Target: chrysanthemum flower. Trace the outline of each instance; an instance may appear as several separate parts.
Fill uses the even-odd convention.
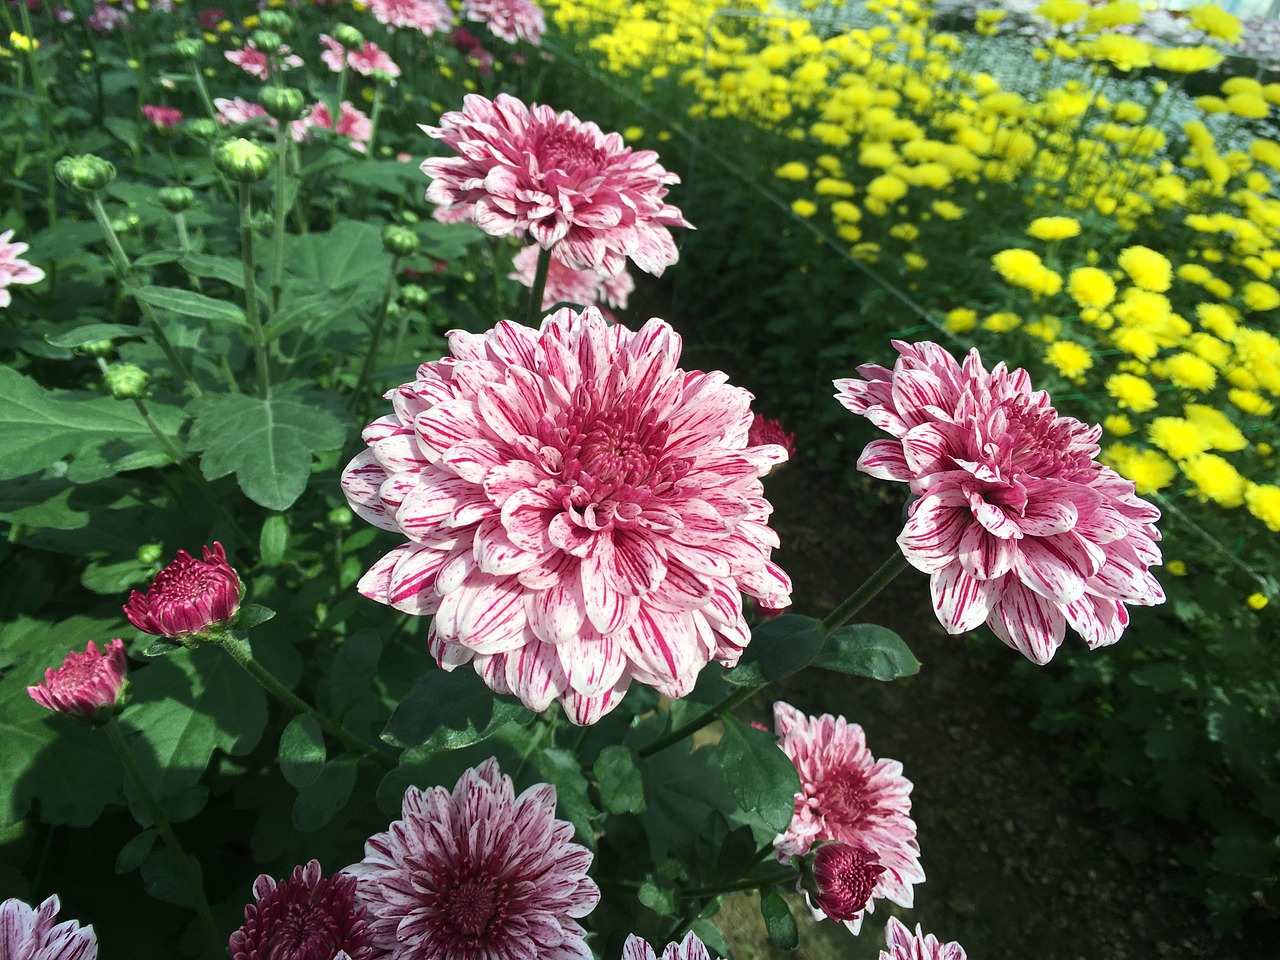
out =
[[[196,560],[184,550],[177,551],[175,560],[159,572],[145,594],[133,590],[123,610],[128,621],[144,633],[176,639],[204,633],[227,626],[239,610],[241,586],[238,575],[228,562],[222,544],[215,542],[213,548],[203,547],[203,560]]]
[[[544,105],[527,106],[516,98],[501,93],[494,102],[473,93],[465,98],[463,111],[445,113],[439,127],[421,127],[429,136],[441,140],[461,156],[431,158],[422,163],[423,172],[433,178],[425,198],[438,206],[437,218],[453,222],[468,218],[486,233],[534,241],[568,266],[614,276],[621,271],[628,257],[649,274],[660,275],[678,256],[669,226],[690,226],[677,208],[665,203],[666,185],[679,182],[678,176],[663,169],[653,151],[633,151],[617,133],[604,134],[597,125]]]
[[[27,687],[27,693],[40,705],[54,712],[78,717],[93,717],[112,710],[119,704],[126,682],[127,658],[122,639],[112,639],[100,650],[93,641],[89,641],[85,653],[70,652],[60,667],[47,669],[43,683]]]
[[[667,945],[662,954],[662,960],[710,960],[710,954],[705,945],[691,930],[680,943],[673,942]],[[647,941],[633,934],[628,936],[621,955],[621,960],[658,960],[657,955]]]
[[[268,117],[265,108],[259,104],[237,97],[235,98],[215,98],[213,102],[217,110],[216,118],[220,124],[231,125],[245,123],[263,116],[267,119],[267,127],[274,130],[278,122],[273,118]]]
[[[8,960],[97,960],[97,939],[92,925],[81,928],[75,919],[53,924],[60,906],[58,897],[54,895],[45,900],[36,909],[17,899],[9,899],[0,904],[0,956]]]
[[[881,951],[878,960],[967,960],[966,953],[957,941],[941,944],[933,934],[924,934],[921,925],[917,926],[914,934],[896,918],[891,917],[886,927],[885,934],[887,951]]]
[[[356,900],[356,878],[341,873],[328,878],[323,877],[319,862],[313,859],[304,866],[295,867],[290,878],[278,883],[267,874],[259,875],[253,886],[254,903],[245,906],[243,926],[231,935],[227,946],[233,960],[372,960],[373,942],[364,907]]]
[[[590,913],[599,900],[598,886],[586,875],[593,856],[587,848],[573,842],[573,825],[555,818],[556,790],[550,784],[537,784],[516,797],[511,779],[500,772],[496,759],[464,772],[452,792],[440,786],[424,791],[410,785],[403,798],[403,818],[367,841],[363,860],[344,871],[357,879],[357,898],[367,906],[376,954],[401,960],[591,960],[579,919]]]
[[[630,295],[635,289],[634,280],[625,268],[615,277],[607,278],[601,276],[593,270],[579,270],[568,266],[553,258],[548,269],[541,308],[548,310],[563,302],[583,306],[606,305],[615,309],[625,309]],[[533,288],[540,249],[536,244],[522,249],[513,260],[514,271],[507,276],[527,287]]]
[[[871,899],[878,879],[885,869],[873,853],[862,847],[855,847],[836,842],[819,844],[813,857],[812,872],[816,887],[816,891],[805,891],[812,911],[822,913],[825,918],[841,922],[856,921]]]
[[[787,454],[788,461],[795,455],[795,434],[786,430],[780,420],[766,417],[759,413],[754,413],[748,437],[748,446],[756,446],[768,444],[777,445],[783,447]]]
[[[343,101],[337,125],[335,130],[330,108],[322,102],[315,103],[306,117],[291,123],[291,135],[296,142],[304,142],[310,139],[312,129],[334,130],[339,134],[352,140],[351,148],[361,153],[366,152],[368,140],[372,132],[372,120],[349,101]]]
[[[975,349],[961,365],[935,343],[908,344],[894,341],[900,356],[892,371],[874,364],[857,368],[865,379],[836,380],[837,397],[848,410],[866,417],[895,439],[870,442],[858,460],[859,469],[875,477],[908,483],[916,498],[898,542],[908,562],[930,575],[935,612],[949,633],[963,633],[985,622],[1004,642],[1037,663],[1047,663],[1063,640],[1068,621],[1092,648],[1116,642],[1128,622],[1127,604],[1153,605],[1164,601],[1164,592],[1147,568],[1161,562],[1156,508],[1135,495],[1133,484],[1098,462],[1100,429],[1057,414],[1044,391],[1033,391],[1025,370],[1008,371],[1002,362],[988,373]]]
[[[160,130],[172,130],[183,120],[183,112],[179,109],[165,106],[146,104],[140,109],[146,120]]]
[[[371,13],[381,23],[391,28],[402,27],[416,29],[429,36],[435,33],[450,30],[453,22],[453,14],[446,0],[370,0],[367,4]]]
[[[292,52],[290,47],[282,44],[276,51],[269,53],[258,48],[251,39],[239,50],[227,50],[224,54],[226,59],[257,79],[264,81],[268,79],[273,69],[283,71],[304,66],[304,61]]]
[[[533,0],[462,0],[462,13],[467,19],[484,23],[490,31],[499,38],[513,44],[522,39],[534,46],[539,45],[545,29],[545,20],[543,12]]]
[[[875,879],[854,917],[833,916],[857,934],[864,914],[874,911],[874,898],[885,898],[906,908],[913,905],[913,884],[924,882],[914,821],[910,818],[911,782],[903,777],[901,763],[887,759],[875,760],[867,748],[862,727],[830,714],[812,718],[780,700],[774,704],[775,725],[780,747],[796,766],[801,782],[791,825],[774,841],[779,860],[807,854],[814,845],[826,840],[844,844],[854,857],[837,858],[838,851],[823,855],[841,861],[828,864],[838,869],[842,865],[867,880]],[[827,917],[819,902],[811,901],[810,908],[817,920]]]
[[[418,378],[390,393],[396,411],[365,428],[368,450],[349,463],[341,482],[352,509],[375,526],[405,534],[411,541],[385,555],[359,582],[362,594],[406,612],[433,617],[428,646],[446,670],[470,662],[494,691],[515,694],[532,710],[543,710],[557,697],[574,723],[591,723],[615,706],[634,678],[673,698],[686,695],[709,660],[735,664],[751,636],[742,615],[741,592],[774,609],[789,604],[790,580],[768,557],[778,542],[759,478],[787,456],[781,446],[749,446],[750,393],[726,384],[726,375],[679,370],[680,339],[663,320],[652,319],[638,333],[605,323],[598,311],[564,309],[546,318],[538,331],[505,321],[484,335],[450,332],[451,357],[419,367]]]
[[[45,277],[44,271],[22,259],[22,254],[26,252],[29,245],[25,243],[11,243],[14,233],[11,229],[0,233],[0,308],[7,308],[11,302],[11,295],[7,287],[14,284],[33,284],[42,281]]]
[[[321,34],[319,38],[324,48],[320,58],[332,72],[340,72],[344,65],[365,76],[370,76],[376,73],[384,74],[391,79],[399,78],[401,70],[390,57],[375,44],[366,40],[360,50],[346,50],[341,43],[326,34]]]

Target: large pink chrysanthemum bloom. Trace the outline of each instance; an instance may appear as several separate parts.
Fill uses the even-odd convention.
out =
[[[679,182],[679,177],[660,166],[655,151],[632,151],[617,133],[604,134],[596,124],[582,121],[568,111],[558,114],[548,105],[528,105],[503,93],[494,102],[473,93],[465,97],[463,111],[443,114],[440,127],[421,127],[429,136],[441,140],[461,156],[428,158],[421,168],[432,179],[425,198],[438,206],[437,218],[450,222],[468,218],[486,233],[535,242],[569,266],[614,277],[630,257],[640,269],[657,276],[679,258],[669,226],[690,227],[677,208],[665,203],[666,185]]]
[[[549,264],[541,307],[546,311],[561,303],[577,304],[582,306],[605,305],[617,309],[625,309],[630,295],[635,289],[634,280],[625,268],[614,278],[605,278],[591,270],[576,270],[553,258]],[[529,288],[534,285],[540,248],[534,245],[523,248],[513,259],[514,271],[507,276]]]
[[[181,639],[225,628],[239,611],[241,583],[237,573],[229,563],[222,545],[215,541],[213,548],[203,547],[203,560],[197,560],[184,550],[178,550],[174,561],[159,572],[145,594],[133,590],[123,610],[128,621],[142,632],[172,639]]]
[[[543,11],[533,0],[462,0],[462,14],[469,20],[484,23],[495,36],[512,44],[522,39],[534,46],[539,45],[546,26]]]
[[[976,349],[960,364],[937,344],[893,343],[901,355],[892,370],[873,364],[857,368],[863,379],[836,380],[839,401],[895,438],[870,442],[858,460],[858,469],[875,477],[908,483],[916,497],[898,542],[909,564],[931,575],[932,604],[949,633],[969,632],[985,621],[1001,640],[1038,664],[1047,663],[1063,640],[1068,621],[1092,649],[1118,641],[1129,618],[1125,604],[1152,605],[1164,602],[1164,592],[1147,568],[1161,562],[1157,508],[1134,494],[1134,484],[1096,461],[1100,429],[1057,414],[1045,392],[1033,390],[1025,370],[1008,371],[1002,363],[987,372]]]
[[[91,925],[81,928],[75,919],[54,924],[60,906],[58,897],[54,895],[45,900],[36,909],[17,899],[5,900],[0,906],[0,958],[7,960],[96,960],[98,950],[96,935]]]
[[[779,860],[807,854],[816,843],[835,840],[859,853],[858,867],[865,871],[873,862],[883,868],[877,876],[864,912],[873,912],[875,898],[884,898],[909,909],[913,904],[913,884],[924,882],[914,821],[910,817],[912,783],[903,776],[900,762],[871,757],[862,727],[830,714],[812,718],[781,700],[774,705],[775,730],[779,736],[779,745],[797,768],[802,789],[795,797],[795,811],[789,828],[774,840]],[[863,913],[842,921],[855,935],[860,929]],[[811,899],[811,911],[817,920],[827,915]]]
[[[416,29],[427,35],[451,29],[453,22],[453,14],[446,0],[369,0],[367,6],[377,21],[393,29],[402,27]]]
[[[362,594],[406,612],[434,617],[427,642],[446,670],[470,662],[493,690],[517,695],[530,709],[543,710],[557,697],[574,723],[592,723],[616,705],[633,679],[674,698],[686,695],[709,660],[735,664],[751,635],[742,614],[742,592],[773,608],[789,604],[790,580],[768,557],[778,542],[759,478],[786,456],[781,446],[748,446],[751,395],[717,374],[679,370],[680,338],[665,322],[653,318],[638,333],[606,323],[594,307],[580,314],[566,308],[546,318],[538,331],[505,321],[484,335],[450,332],[451,357],[421,366],[416,380],[389,393],[396,411],[365,428],[366,451],[350,462],[341,480],[349,504],[363,519],[411,539],[382,558],[359,582]]]
[[[573,825],[555,818],[556,790],[550,784],[537,784],[516,797],[511,779],[501,773],[495,758],[463,773],[452,792],[440,786],[424,791],[410,785],[403,798],[403,818],[366,842],[364,860],[344,871],[357,879],[357,896],[368,907],[375,948],[380,956],[406,960],[592,960],[583,928],[577,921],[591,912],[599,901],[599,889],[587,875],[593,853],[573,841]]]
[[[931,934],[925,935],[918,924],[914,934],[896,918],[890,917],[885,932],[887,951],[880,951],[878,960],[967,960],[965,952],[958,942],[942,944]]]
[[[289,878],[278,883],[267,874],[259,875],[253,886],[254,903],[245,906],[245,924],[231,935],[227,948],[232,960],[369,960],[374,956],[372,934],[368,925],[366,908],[357,901],[355,877],[340,873],[328,878],[323,877],[319,862],[314,859],[295,868]]]
[[[28,694],[40,705],[54,712],[78,717],[94,717],[114,710],[120,703],[126,682],[127,657],[122,639],[112,639],[100,649],[90,640],[84,653],[70,651],[60,667],[47,669],[42,683],[27,687]]]
[[[680,943],[674,942],[667,945],[662,954],[662,960],[711,960],[711,956],[704,943],[691,930]],[[621,955],[621,960],[658,960],[656,953],[647,941],[633,934],[626,939]]]
[[[14,284],[24,285],[38,283],[46,277],[44,271],[24,260],[22,256],[29,248],[28,243],[11,243],[14,233],[13,229],[0,233],[0,308],[7,308],[11,303],[11,294],[8,287]]]

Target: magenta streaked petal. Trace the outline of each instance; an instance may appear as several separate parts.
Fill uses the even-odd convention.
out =
[[[1005,643],[1037,664],[1047,664],[1065,637],[1066,620],[1061,607],[1017,582],[1008,584],[992,611],[987,623],[994,633]]]
[[[907,523],[897,539],[898,544],[909,563],[922,572],[935,573],[951,564],[960,549],[962,537],[970,525],[970,511],[962,495],[957,491],[945,491],[932,493],[914,502]]]
[[[896,440],[877,440],[868,443],[859,457],[856,465],[858,470],[878,479],[908,482],[915,474],[907,462],[901,442]]]
[[[932,574],[930,584],[933,606],[940,621],[949,633],[955,634],[967,632],[976,628],[986,620],[993,604],[1000,598],[1004,589],[1004,581],[980,580],[966,573],[961,563],[955,562]]]
[[[1063,608],[1068,621],[1091,649],[1112,644],[1118,641],[1129,621],[1128,609],[1118,600],[1087,594]]]
[[[1018,547],[1014,542],[994,536],[980,526],[970,524],[965,527],[955,554],[964,571],[977,579],[991,580],[1000,578],[1013,569]]]
[[[1084,594],[1086,582],[1096,570],[1095,561],[1085,542],[1072,532],[1048,537],[1029,537],[1020,542],[1014,565],[1016,575],[1025,586],[1051,601],[1063,605],[1072,602]]]

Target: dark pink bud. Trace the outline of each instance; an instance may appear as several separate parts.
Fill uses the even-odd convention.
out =
[[[818,891],[813,898],[814,905],[825,913],[830,920],[845,921],[856,919],[870,900],[884,866],[877,861],[875,855],[866,849],[841,843],[829,843],[817,847],[811,869]]]
[[[58,669],[46,669],[43,683],[27,687],[27,693],[40,705],[52,711],[66,715],[90,718],[113,712],[121,703],[126,681],[127,659],[122,639],[112,639],[101,650],[90,640],[84,653],[70,652]]]
[[[134,590],[123,609],[127,618],[137,629],[153,635],[177,639],[203,634],[227,626],[238,612],[240,599],[240,578],[228,562],[222,544],[215,542],[213,549],[203,547],[203,561],[195,559],[182,549],[177,552],[176,559],[159,573],[145,595]]]
[[[373,955],[372,934],[367,925],[365,907],[356,902],[356,879],[343,873],[325,879],[318,861],[312,859],[307,865],[295,867],[290,878],[279,883],[266,874],[258,877],[253,886],[255,902],[245,907],[245,924],[230,936],[228,947],[233,960],[330,960],[336,956],[345,956],[352,960],[367,960]]]
[[[748,445],[753,446],[772,444],[783,446],[787,450],[788,459],[793,458],[795,453],[795,438],[794,433],[787,432],[778,420],[768,418],[759,413],[755,413],[748,435]]]

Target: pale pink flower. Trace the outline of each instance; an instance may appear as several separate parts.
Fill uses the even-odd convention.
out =
[[[301,67],[304,63],[300,57],[292,54],[290,46],[282,44],[275,52],[270,54],[257,48],[256,44],[250,39],[241,50],[228,50],[223,53],[229,61],[256,78],[265,82],[273,69],[286,70]]]
[[[176,108],[148,104],[141,108],[144,118],[159,129],[166,130],[175,128],[183,118],[182,110]]]
[[[98,947],[96,935],[91,925],[81,928],[75,919],[53,924],[60,907],[58,896],[54,895],[45,900],[36,909],[17,899],[9,899],[0,904],[0,957],[4,960],[96,960]]]
[[[546,26],[543,11],[533,0],[462,0],[462,13],[469,20],[484,23],[493,35],[513,44],[522,39],[535,46],[539,45]]]
[[[26,285],[41,282],[45,277],[45,271],[21,258],[29,248],[29,244],[11,242],[14,234],[13,229],[0,233],[0,308],[6,308],[11,304],[12,298],[8,287],[13,284]]]
[[[60,714],[82,717],[93,717],[111,711],[119,705],[126,683],[127,657],[122,639],[112,639],[100,649],[90,640],[84,653],[70,652],[59,668],[46,669],[43,682],[26,688],[30,697],[43,707]]]
[[[379,560],[358,584],[362,594],[408,613],[433,616],[428,647],[445,670],[469,662],[495,692],[514,693],[533,711],[558,698],[575,724],[592,723],[616,705],[633,679],[671,696],[685,696],[709,660],[734,665],[751,636],[742,611],[742,592],[774,608],[789,604],[790,579],[768,557],[778,542],[759,478],[786,455],[780,446],[748,446],[751,394],[727,384],[725,374],[679,370],[680,339],[665,322],[653,318],[638,333],[607,324],[594,307],[580,314],[566,308],[546,318],[539,331],[506,321],[484,335],[450,332],[451,357],[419,367],[417,379],[389,393],[395,412],[365,428],[366,451],[350,462],[341,481],[349,504],[365,520],[411,539]]]
[[[337,73],[342,71],[345,62],[346,52],[342,44],[328,35],[323,33],[318,36],[325,50],[320,55],[321,60],[331,71]]]
[[[203,547],[203,560],[197,560],[184,550],[178,550],[174,561],[159,572],[145,594],[134,589],[123,609],[126,617],[139,631],[176,640],[225,628],[239,611],[241,584],[238,575],[228,562],[222,544],[215,542],[213,548]]]
[[[541,308],[546,311],[563,302],[585,306],[606,304],[617,309],[625,309],[629,295],[634,289],[634,280],[625,268],[615,278],[603,278],[593,271],[574,269],[553,258],[549,265]],[[540,247],[533,245],[522,249],[513,259],[514,271],[507,276],[532,289],[535,278]]]
[[[567,111],[557,115],[550,106],[529,105],[502,93],[494,102],[473,93],[465,97],[463,111],[445,113],[439,127],[421,127],[430,136],[442,141],[461,156],[428,158],[421,168],[432,179],[425,198],[438,206],[437,218],[469,218],[486,233],[534,241],[569,266],[613,277],[621,271],[628,256],[644,271],[657,275],[679,259],[669,226],[689,226],[678,209],[665,203],[666,185],[679,182],[678,176],[661,168],[653,151],[634,152],[617,133],[604,134],[596,124],[582,121]]]
[[[245,924],[229,938],[228,949],[232,960],[371,960],[373,953],[372,934],[368,925],[366,908],[357,901],[355,877],[341,873],[328,878],[323,877],[319,862],[313,859],[304,866],[296,866],[289,878],[278,883],[267,874],[260,875],[252,886],[255,902],[244,907]]]
[[[958,942],[941,944],[933,934],[925,935],[918,924],[914,934],[896,918],[891,917],[885,929],[886,945],[889,951],[880,951],[878,960],[967,960],[965,952]]]
[[[325,49],[320,58],[333,72],[341,72],[344,63],[357,73],[368,77],[380,72],[393,80],[401,75],[401,70],[387,54],[370,41],[365,41],[360,50],[346,51],[340,43],[326,34],[321,34],[320,39]]]
[[[239,97],[233,99],[225,98],[215,98],[213,102],[217,110],[217,121],[225,125],[235,125],[245,123],[261,117],[266,117],[268,121],[267,126],[273,130],[276,126],[276,120],[267,116],[265,108],[258,104]]]
[[[711,960],[711,956],[705,945],[691,930],[680,943],[673,942],[667,945],[662,954],[662,960]],[[628,936],[621,954],[621,960],[658,960],[655,950],[643,939],[633,934]]]
[[[579,919],[589,914],[599,901],[599,888],[586,874],[593,858],[589,849],[573,842],[574,826],[555,817],[556,792],[552,784],[537,784],[516,797],[511,779],[501,773],[495,758],[463,773],[452,792],[440,786],[424,791],[410,785],[403,798],[402,819],[366,842],[364,859],[344,871],[357,879],[357,896],[368,908],[375,948],[381,956],[405,960],[592,960]]]
[[[1008,371],[1002,362],[988,373],[975,349],[961,365],[935,343],[908,344],[894,341],[900,356],[892,371],[874,364],[857,368],[863,379],[837,380],[838,398],[847,409],[866,417],[895,439],[871,441],[860,455],[857,468],[875,477],[908,483],[916,498],[898,542],[908,563],[930,574],[934,610],[949,633],[966,632],[985,622],[1007,644],[1038,664],[1047,663],[1063,640],[1068,622],[1092,648],[1117,642],[1129,620],[1126,604],[1153,605],[1164,601],[1164,592],[1147,568],[1161,562],[1157,508],[1136,496],[1133,483],[1096,461],[1100,429],[1057,414],[1045,392],[1033,390],[1025,370]]]
[[[129,19],[129,15],[134,9],[132,4],[122,5],[119,9],[102,0],[95,0],[92,12],[85,23],[89,29],[96,33],[104,35],[111,33],[118,27],[132,29]]]
[[[874,898],[884,898],[909,909],[913,904],[913,885],[926,879],[920,864],[915,822],[910,817],[912,783],[903,777],[901,763],[887,759],[875,760],[867,748],[862,727],[828,714],[811,718],[783,701],[774,704],[775,729],[779,736],[779,745],[796,766],[802,787],[795,797],[795,811],[789,828],[774,840],[779,860],[808,854],[814,844],[833,840],[863,853],[858,866],[868,867],[868,853],[880,867],[864,912],[874,912]],[[855,935],[860,929],[863,913],[842,921]],[[815,919],[826,918],[824,910],[811,900],[810,907]]]
[[[370,118],[348,101],[343,100],[336,130],[337,134],[350,138],[352,141],[351,148],[363,154],[367,149],[367,142],[372,132],[372,123]],[[325,103],[316,103],[307,116],[291,124],[291,135],[295,141],[309,140],[311,128],[334,129],[331,112]]]
[[[446,0],[369,0],[368,5],[370,11],[379,22],[391,28],[402,27],[416,29],[427,35],[449,30],[453,22],[453,14]]]

